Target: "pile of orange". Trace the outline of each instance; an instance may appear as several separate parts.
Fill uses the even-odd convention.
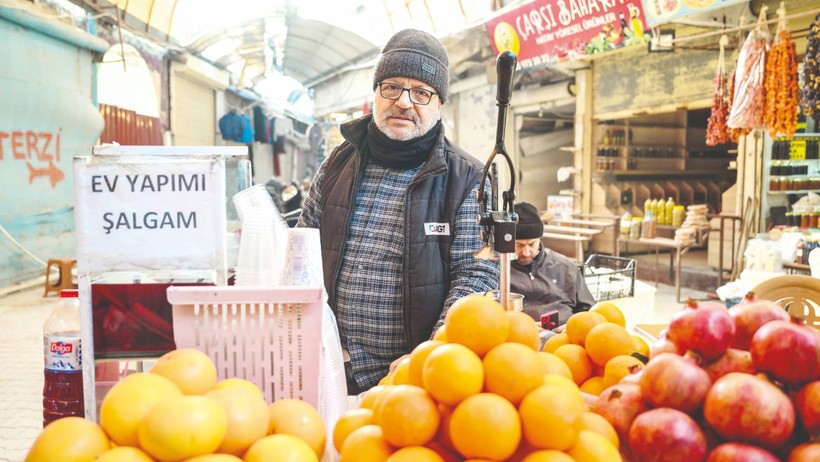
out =
[[[169,461],[210,462],[319,461],[324,453],[327,439],[325,426],[317,410],[308,403],[298,400],[280,400],[268,405],[258,387],[250,381],[233,377],[217,382],[216,368],[210,358],[202,352],[191,349],[178,349],[160,357],[150,372],[130,374],[120,381],[106,394],[100,408],[99,423],[76,417],[59,419],[44,428],[27,455],[26,462],[84,460],[99,462],[136,462]]]
[[[555,335],[546,341],[543,350],[559,357],[571,368],[572,378],[583,392],[598,396],[605,389],[620,382],[622,378],[643,368],[644,363],[632,353],[636,353],[649,357],[649,345],[639,336],[629,334],[625,327],[625,318],[620,309],[613,303],[604,301],[596,304],[588,311],[574,314],[567,320],[565,332]]]
[[[556,354],[539,351],[538,329],[532,318],[522,312],[505,312],[498,302],[480,295],[469,295],[455,302],[447,313],[443,326],[430,341],[423,342],[378,385],[365,394],[359,408],[350,410],[341,417],[333,430],[333,445],[340,453],[342,462],[404,462],[498,461],[531,462],[567,461],[586,462],[600,461],[615,462],[620,460],[618,436],[607,420],[590,411],[575,380],[573,367]]]

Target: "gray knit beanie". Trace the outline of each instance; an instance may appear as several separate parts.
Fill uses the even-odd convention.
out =
[[[419,30],[405,29],[394,34],[383,48],[381,56],[375,68],[374,75],[374,90],[379,82],[392,77],[412,78],[428,84],[436,90],[442,103],[446,100],[448,92],[449,78],[448,68],[449,64],[448,54],[440,41],[428,33]]]

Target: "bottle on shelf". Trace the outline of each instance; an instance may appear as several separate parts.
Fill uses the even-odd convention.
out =
[[[623,238],[629,238],[630,228],[631,228],[632,216],[630,212],[627,210],[621,218],[620,223],[620,236]]]
[[[635,240],[639,239],[641,236],[642,224],[643,218],[635,215],[632,219],[632,221],[629,234],[629,238]]]
[[[673,225],[673,213],[676,205],[674,200],[671,196],[666,200],[665,223],[667,225]]]
[[[658,205],[658,200],[654,198],[650,201],[650,206],[649,210],[653,215],[653,217],[657,217]]]
[[[651,199],[649,198],[647,198],[644,204],[644,215],[646,215],[651,209]]]
[[[603,140],[603,145],[605,146],[609,146],[611,142],[611,133],[609,129],[608,128],[605,132]]]
[[[658,200],[657,207],[657,214],[655,215],[657,224],[662,225],[666,225],[666,205],[665,201],[662,197]]]
[[[44,351],[43,426],[47,425],[53,421],[63,417],[72,416],[84,417],[84,403],[82,369],[82,351],[80,341],[81,326],[80,321],[80,308],[77,290],[61,290],[59,304],[45,321],[43,327]]]
[[[644,218],[643,221],[641,231],[641,237],[644,238],[652,239],[656,237],[656,220],[651,210]]]
[[[680,227],[684,221],[685,213],[685,207],[682,205],[675,205],[673,209],[672,216],[672,226],[676,227]]]

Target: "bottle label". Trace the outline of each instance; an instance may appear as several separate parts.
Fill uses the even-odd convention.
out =
[[[75,336],[51,335],[45,337],[45,369],[54,372],[80,372],[82,368],[82,354],[80,342],[80,338]]]

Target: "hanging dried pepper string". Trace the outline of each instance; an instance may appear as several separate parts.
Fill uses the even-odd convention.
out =
[[[800,99],[803,110],[806,115],[812,116],[820,112],[820,14],[818,14],[808,33],[806,51],[804,59],[803,78],[803,84],[800,90]]]
[[[780,19],[777,30],[777,37],[769,52],[766,63],[766,71],[765,86],[766,100],[764,120],[772,137],[779,136],[791,137],[795,132],[797,123],[798,101],[796,47],[787,26],[785,19],[785,7],[782,1],[780,7],[777,12]]]
[[[727,122],[729,111],[729,94],[725,64],[725,47],[728,43],[728,37],[724,35],[720,40],[720,51],[717,69],[713,82],[713,90],[714,92],[711,113],[707,121],[706,140],[706,144],[710,146],[714,146],[725,143],[729,140],[729,129]]]

